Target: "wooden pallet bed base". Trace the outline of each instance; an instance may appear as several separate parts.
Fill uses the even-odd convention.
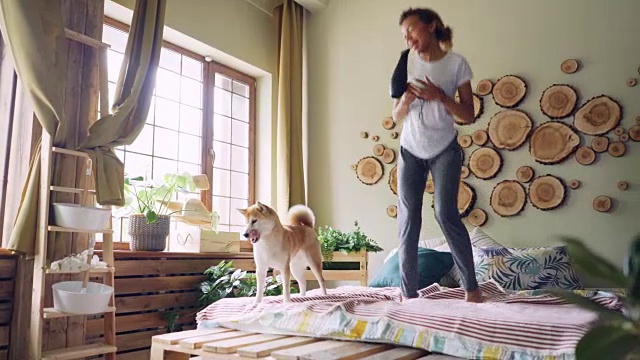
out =
[[[431,354],[425,350],[385,344],[369,343],[350,341],[340,341],[309,337],[265,334],[261,334],[222,328],[193,330],[157,335],[152,338],[151,355],[150,360],[220,360],[239,359],[292,360],[350,360],[355,359],[378,360],[413,360],[417,359],[436,360],[451,360],[459,358],[443,355]]]

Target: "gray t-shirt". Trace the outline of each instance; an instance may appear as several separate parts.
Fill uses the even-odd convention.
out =
[[[437,156],[455,137],[454,118],[439,101],[425,101],[421,99],[416,99],[410,104],[408,114],[404,120],[400,142],[401,146],[405,148],[414,155],[420,158],[427,159]],[[426,75],[437,86],[441,88],[449,97],[453,97],[458,87],[472,78],[472,71],[467,61],[462,55],[449,51],[443,58],[433,62],[427,62],[420,58],[416,52],[412,50],[408,54],[407,69],[407,78],[409,82],[420,85],[415,79],[420,79],[424,81]]]

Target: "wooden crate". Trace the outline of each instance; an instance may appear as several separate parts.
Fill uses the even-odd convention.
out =
[[[325,281],[330,281],[334,280],[341,281],[359,281],[361,286],[367,286],[368,280],[368,253],[364,251],[354,253],[344,254],[340,252],[334,252],[331,261],[324,261],[325,268],[328,263],[352,263],[357,264],[357,269],[351,270],[323,270],[323,277]],[[305,271],[305,280],[317,280],[310,270]]]
[[[281,360],[296,360],[300,359],[317,360],[355,359],[378,360],[413,360],[417,359],[436,360],[459,359],[451,356],[431,354],[424,350],[387,344],[331,340],[309,337],[280,335],[262,334],[240,331],[223,328],[215,328],[204,330],[193,330],[154,336],[152,342],[150,360],[162,360],[167,359],[178,360],[199,359],[203,360],[256,359]],[[197,354],[197,358],[190,357]]]

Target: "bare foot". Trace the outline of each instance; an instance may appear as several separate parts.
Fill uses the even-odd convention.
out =
[[[482,293],[479,288],[476,290],[471,292],[467,292],[465,296],[465,301],[467,302],[478,303],[482,303],[483,301]]]

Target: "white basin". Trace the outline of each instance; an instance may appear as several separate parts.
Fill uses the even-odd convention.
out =
[[[60,203],[53,203],[53,211],[54,215],[53,220],[55,225],[62,227],[84,230],[89,230],[98,231],[107,229],[108,223],[111,216],[111,211],[112,210],[94,207],[82,207],[78,204]]]
[[[65,281],[52,284],[54,308],[59,311],[67,313],[80,314],[97,314],[106,311],[113,289],[112,287],[102,284],[88,281],[85,293],[81,293],[82,281]]]

